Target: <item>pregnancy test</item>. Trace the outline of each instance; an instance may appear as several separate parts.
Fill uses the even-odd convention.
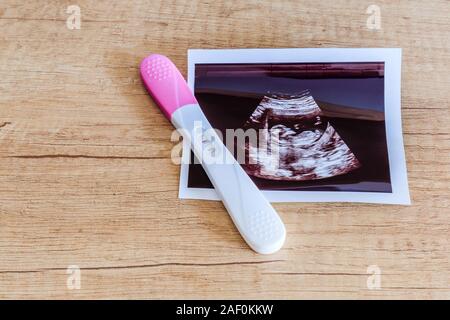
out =
[[[152,54],[143,60],[140,67],[141,76],[148,91],[164,114],[176,128],[189,134],[183,136],[189,143],[198,160],[204,158],[204,151],[213,150],[228,160],[218,164],[213,161],[200,161],[203,167],[239,232],[250,247],[255,251],[262,254],[269,254],[278,251],[284,243],[286,234],[284,225],[277,213],[261,192],[235,159],[212,128],[201,109],[183,77],[171,60],[164,56],[156,54]],[[194,139],[195,131],[200,125],[203,131],[208,133],[208,139]]]

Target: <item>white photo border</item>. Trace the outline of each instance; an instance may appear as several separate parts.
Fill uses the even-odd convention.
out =
[[[384,78],[385,112],[386,134],[392,193],[370,192],[322,191],[268,190],[262,191],[270,202],[352,202],[411,205],[408,185],[406,165],[403,141],[401,115],[401,62],[402,50],[398,48],[288,48],[284,49],[194,49],[188,50],[188,85],[194,92],[195,80],[195,64],[274,63],[328,63],[351,62],[385,62]],[[194,188],[188,187],[188,178],[189,164],[182,163],[180,174],[179,198],[186,199],[220,200],[214,189],[206,188]],[[183,143],[183,157],[190,155],[190,147]]]

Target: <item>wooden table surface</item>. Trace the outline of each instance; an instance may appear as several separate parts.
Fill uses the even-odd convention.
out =
[[[450,38],[450,2],[441,0],[425,1],[362,1],[358,0],[302,1],[142,1],[22,1],[2,0],[0,9],[0,298],[384,298],[450,298],[450,160],[449,92]],[[402,206],[334,203],[324,204],[274,204],[286,224],[288,236],[284,249],[273,255],[257,255],[248,248],[237,232],[221,203],[177,199],[179,168],[170,161],[172,127],[154,105],[142,86],[138,71],[139,61],[153,51],[170,56],[185,74],[188,48],[250,48],[254,47],[403,47],[402,94],[403,127],[412,206]],[[368,30],[366,9],[373,3],[381,8],[381,30]],[[81,29],[69,30],[66,25],[68,5],[78,5],[81,9]],[[68,266],[80,267],[80,289],[68,285]],[[378,290],[366,284],[374,279],[372,272],[380,274],[381,286]]]

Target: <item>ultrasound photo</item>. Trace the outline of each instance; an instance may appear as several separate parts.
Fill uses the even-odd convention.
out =
[[[275,143],[278,153],[274,155],[257,156],[259,144],[246,140],[244,144],[236,146],[245,150],[245,162],[241,165],[258,187],[263,190],[339,191],[390,193],[392,189],[390,178],[385,122],[384,79],[384,62],[370,62],[340,63],[213,64],[197,64],[195,70],[195,95],[203,111],[213,127],[219,129],[226,138],[226,129],[261,129],[269,137],[274,132],[278,133]],[[198,188],[213,188],[200,164],[190,161],[187,187]],[[277,167],[271,164],[277,159]]]

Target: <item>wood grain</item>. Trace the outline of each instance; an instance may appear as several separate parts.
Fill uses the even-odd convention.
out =
[[[450,191],[450,131],[449,127],[450,3],[443,0],[425,1],[284,1],[129,1],[21,1],[2,0],[0,9],[0,298],[390,298],[450,298]],[[171,127],[146,94],[138,75],[138,62],[151,51],[169,55],[185,73],[187,48],[249,48],[254,47],[403,47],[402,96],[403,124],[412,206],[391,206],[356,204],[274,204],[287,226],[288,238],[283,250],[271,256],[257,255],[246,247],[220,203],[204,201],[180,201],[177,197],[179,167],[171,163]],[[382,30],[374,31],[366,28],[366,7],[375,3],[381,7]],[[68,30],[66,7],[72,4],[81,6],[81,30]],[[66,285],[68,265],[78,265],[81,269],[81,290],[69,290]],[[370,264],[381,268],[381,290],[369,290],[366,284]]]

